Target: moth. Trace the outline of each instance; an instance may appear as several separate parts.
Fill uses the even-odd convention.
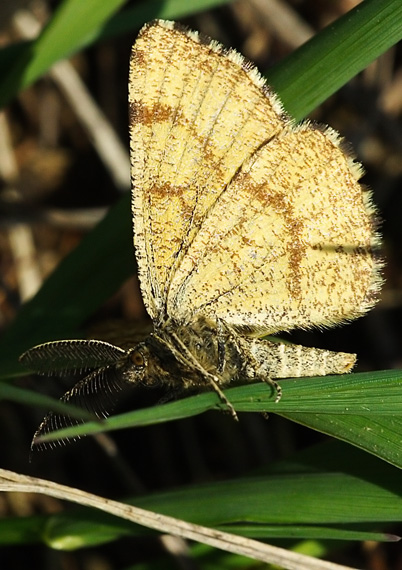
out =
[[[50,342],[33,347],[19,358],[24,365],[40,374],[63,374],[80,372],[84,377],[61,399],[84,407],[105,418],[120,390],[133,385],[165,385],[169,390],[212,389],[234,418],[237,412],[222,390],[232,382],[266,382],[278,402],[282,393],[277,378],[347,373],[354,366],[355,355],[265,340],[261,337],[288,330],[330,327],[359,317],[375,304],[381,284],[381,264],[375,253],[379,243],[370,193],[360,185],[361,167],[345,149],[343,141],[333,129],[304,122],[296,125],[285,113],[277,97],[253,65],[235,51],[172,22],[158,20],[144,25],[134,45],[130,61],[129,102],[132,172],[132,206],[135,252],[144,304],[153,323],[153,331],[141,342],[134,342],[128,350],[100,340],[75,340]],[[50,411],[34,436],[33,446],[48,432],[78,421]]]

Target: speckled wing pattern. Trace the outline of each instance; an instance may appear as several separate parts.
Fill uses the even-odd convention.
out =
[[[144,302],[151,317],[156,323],[170,317],[182,324],[189,323],[200,314],[223,321],[239,331],[258,336],[299,327],[328,326],[359,316],[373,305],[380,286],[379,265],[373,253],[378,240],[373,223],[373,210],[368,192],[358,183],[362,170],[344,150],[337,134],[329,128],[316,128],[306,122],[295,126],[284,113],[278,100],[254,67],[236,52],[169,22],[155,21],[143,28],[133,48],[129,86],[133,196],[134,241]]]
[[[369,194],[359,183],[361,167],[348,155],[337,133],[327,127],[315,127],[306,122],[295,126],[256,69],[239,54],[172,22],[156,21],[144,26],[133,47],[129,86],[133,198],[134,243],[143,298],[154,328],[140,343],[131,333],[125,348],[98,340],[51,341],[27,350],[19,359],[24,365],[41,374],[78,374],[81,380],[61,398],[104,418],[112,409],[119,393],[131,386],[163,385],[173,390],[213,389],[226,409],[237,419],[236,411],[222,390],[233,382],[267,382],[277,402],[283,392],[275,379],[316,375],[341,374],[352,369],[356,355],[282,343],[257,337],[291,329],[330,326],[359,316],[374,305],[381,283],[381,264],[374,253],[379,243]],[[79,418],[51,411],[35,432],[32,448],[46,448],[41,437],[54,430],[82,422]]]

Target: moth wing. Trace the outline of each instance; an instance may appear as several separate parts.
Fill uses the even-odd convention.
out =
[[[359,184],[360,168],[344,151],[335,132],[310,127],[307,123],[293,128],[261,77],[240,55],[166,22],[156,22],[144,27],[134,47],[131,64],[130,91],[134,237],[143,297],[150,316],[156,321],[166,315],[181,323],[190,322],[196,314],[221,319],[240,330],[257,335],[298,327],[329,326],[358,316],[374,305],[381,282],[379,262],[373,252],[378,243],[369,196]]]
[[[197,312],[221,320],[247,333],[260,335],[299,327],[307,329],[313,326],[328,326],[360,316],[375,303],[380,284],[380,264],[373,253],[379,239],[374,230],[373,213],[369,195],[358,182],[361,168],[344,153],[336,133],[328,129],[324,132],[305,123],[297,127],[290,127],[258,149],[243,165],[209,211],[173,278],[168,297],[168,314],[174,315],[179,321],[190,322]]]
[[[156,321],[165,314],[167,297],[171,281],[207,215],[245,160],[251,156],[259,146],[279,133],[286,123],[279,103],[255,68],[234,50],[226,50],[217,43],[187,31],[170,22],[157,21],[144,26],[133,47],[130,66],[129,96],[133,199],[134,241],[143,298],[149,314]]]

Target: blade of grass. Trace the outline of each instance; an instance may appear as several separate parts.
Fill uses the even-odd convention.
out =
[[[281,461],[272,465],[263,476],[245,477],[233,480],[194,486],[133,499],[127,502],[197,522],[210,525],[246,536],[264,538],[280,537],[295,538],[326,538],[344,540],[360,540],[372,538],[379,540],[398,540],[395,536],[373,531],[371,526],[400,520],[401,501],[400,492],[400,471],[364,453],[352,449],[339,442],[330,442],[312,447],[292,458],[292,463]],[[20,519],[9,521],[0,521],[0,544],[4,533],[7,543],[10,537],[10,524],[15,543],[42,539],[55,548],[72,549],[104,543],[122,536],[143,534],[149,532],[138,526],[129,524],[109,515],[89,509],[78,508],[42,518]]]
[[[197,0],[187,4],[179,0],[149,0],[113,16],[113,15],[127,0],[85,0],[64,0],[38,39],[28,42],[22,42],[16,46],[8,46],[0,51],[0,108],[4,106],[21,90],[27,87],[45,73],[54,63],[71,55],[96,41],[137,29],[146,21],[156,18],[178,18],[228,2],[230,0]]]
[[[280,95],[285,108],[297,119],[303,118],[333,93],[335,84],[338,89],[373,61],[402,38],[402,3],[398,0],[365,0],[314,37],[308,42],[295,51],[269,72],[269,82]]]
[[[251,477],[189,487],[173,491],[136,498],[129,501],[139,507],[200,524],[216,527],[231,525],[232,532],[236,532],[236,523],[246,526],[246,520],[250,536],[255,525],[263,524],[272,525],[328,525],[377,522],[399,522],[402,504],[399,488],[400,472],[395,470],[393,490],[388,490],[340,472],[312,473],[279,474],[275,476]]]
[[[370,453],[402,469],[402,453],[401,449],[402,431],[402,415],[393,415],[383,416],[370,413],[353,416],[342,416],[338,414],[300,413],[296,412],[280,414],[284,417],[320,432],[338,438]]]
[[[5,105],[18,91],[25,88],[49,69],[53,63],[72,54],[88,34],[102,26],[118,8],[122,6],[126,0],[110,0],[106,2],[99,0],[64,0],[59,6],[51,19],[40,35],[35,41],[24,44],[24,49],[7,73],[3,75],[0,85],[0,107]]]
[[[397,466],[402,468],[402,453],[400,446],[402,431],[402,420],[399,416],[402,402],[402,372],[394,371],[353,374],[345,376],[332,376],[281,381],[284,395],[280,402],[276,403],[268,386],[262,383],[241,386],[226,390],[225,394],[238,412],[273,412],[352,444],[369,452]],[[211,393],[206,393],[166,404],[114,416],[105,421],[102,425],[92,422],[53,432],[43,437],[41,441],[49,441],[64,437],[71,437],[161,423],[186,418],[212,409],[223,408],[217,396]]]
[[[35,297],[23,306],[12,325],[3,336],[0,343],[1,378],[20,375],[24,372],[18,362],[18,356],[26,349],[45,340],[67,338],[78,338],[83,335],[78,332],[80,326],[101,304],[104,300],[114,293],[121,283],[135,271],[135,264],[132,241],[130,206],[130,197],[126,194],[109,212],[93,231],[88,234],[71,254],[67,256],[45,282]]]
[[[148,0],[137,5],[130,7],[111,17],[105,26],[96,30],[91,38],[88,37],[86,42],[79,47],[84,48],[89,41],[93,42],[110,38],[138,29],[144,23],[157,18],[161,19],[174,20],[179,19],[226,4],[234,1],[232,0],[192,0],[192,2],[183,2],[183,0]]]
[[[79,419],[96,420],[96,416],[82,408],[74,406],[33,391],[21,388],[4,383],[0,383],[0,400],[8,400],[22,404],[39,407],[47,411],[50,409],[53,411],[66,414]]]
[[[88,509],[83,510],[75,509],[71,511],[48,516],[17,517],[10,519],[0,519],[0,545],[19,545],[44,542],[49,546],[58,550],[73,550],[81,548],[101,545],[126,536],[142,536],[152,534],[152,532],[115,517]],[[295,538],[365,541],[369,540],[385,542],[397,540],[395,536],[373,530],[346,528],[323,526],[271,525],[251,525],[243,526],[238,525],[234,528],[230,525],[219,525],[220,529],[226,532],[234,532],[238,535],[263,539],[270,538]]]

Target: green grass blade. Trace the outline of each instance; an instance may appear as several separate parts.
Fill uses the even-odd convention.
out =
[[[174,20],[179,19],[232,2],[234,0],[192,0],[192,2],[183,2],[183,0],[149,0],[126,9],[112,17],[104,27],[94,31],[91,41],[104,40],[137,29],[144,23],[157,18],[159,19]],[[85,43],[80,47],[85,47]]]
[[[341,472],[282,474],[260,477],[249,477],[190,487],[164,493],[137,498],[129,502],[139,507],[207,526],[219,527],[230,525],[234,533],[238,522],[244,528],[247,520],[248,534],[252,537],[253,527],[260,525],[327,525],[388,522],[399,522],[402,505],[402,500],[396,480],[400,481],[400,474],[398,470],[394,479],[395,486],[393,490],[384,489],[362,479],[352,477]],[[298,537],[307,537],[308,529],[304,529],[303,534]]]
[[[49,69],[55,62],[72,54],[87,36],[104,24],[118,8],[125,3],[125,0],[109,0],[105,2],[101,0],[64,0],[59,6],[52,18],[36,40],[25,44],[25,48],[9,69],[7,73],[2,75],[2,79],[0,83],[0,107],[5,105],[18,91],[25,88]]]
[[[298,454],[291,465],[285,461],[274,464],[266,474],[194,486],[140,497],[127,501],[131,504],[186,520],[255,538],[295,538],[346,540],[398,540],[395,536],[375,531],[375,526],[386,523],[399,522],[402,503],[400,492],[400,472],[387,464],[338,442],[331,442]],[[0,542],[13,540],[14,544],[41,539],[54,548],[72,549],[104,543],[126,535],[142,535],[152,532],[101,512],[85,508],[75,508],[49,517],[37,517],[0,521]]]
[[[329,414],[307,413],[283,413],[284,417],[313,429],[340,439],[356,446],[402,469],[402,452],[401,448],[402,432],[402,415],[394,415],[382,416],[369,413],[365,415],[347,416]]]
[[[402,3],[398,0],[366,0],[318,34],[281,62],[281,64],[268,73],[269,82],[280,95],[285,108],[297,119],[303,118],[338,89],[388,49],[402,39]]]
[[[64,0],[60,5],[49,22],[35,42],[34,56],[27,67],[22,78],[22,86],[25,87],[45,72],[57,61],[67,57],[76,51],[78,45],[91,33],[94,28],[98,28],[105,24],[116,11],[125,4],[126,0],[110,0],[106,2],[99,0]]]
[[[45,282],[35,297],[24,305],[12,325],[3,336],[0,343],[0,359],[1,365],[0,378],[22,374],[23,370],[18,361],[19,355],[28,348],[43,341],[83,336],[78,333],[79,326],[100,306],[102,302],[114,293],[123,281],[135,271],[135,262],[132,241],[130,198],[127,194],[109,212],[93,231],[85,237],[77,248],[65,258]]]
[[[402,408],[402,372],[396,371],[382,372],[283,380],[281,384],[284,395],[279,403],[275,403],[270,387],[262,383],[241,386],[224,391],[226,395],[238,412],[273,412],[352,444],[369,452],[397,466],[402,468],[402,452],[400,448],[400,442],[402,438],[402,418],[398,417]],[[43,437],[43,441],[49,441],[62,437],[69,437],[161,423],[193,416],[211,409],[220,409],[224,407],[214,393],[205,393],[166,404],[118,415],[110,418],[102,424],[92,422],[53,432]]]
[[[55,412],[63,413],[81,420],[85,419],[90,420],[96,420],[96,417],[91,413],[82,408],[74,406],[33,391],[13,386],[3,382],[4,383],[0,383],[0,400],[7,400],[26,405],[35,406],[42,409],[46,412],[50,410],[50,409]]]
[[[155,18],[180,18],[227,2],[230,0],[197,0],[187,4],[180,0],[148,0],[115,15],[114,14],[127,0],[84,0],[64,0],[38,39],[3,48],[0,52],[0,108],[7,104],[19,91],[27,87],[49,70],[54,63],[69,56],[97,40],[106,39],[128,31],[138,29],[144,23]]]
[[[53,549],[72,550],[104,544],[126,536],[142,536],[153,532],[118,518],[97,511],[75,509],[71,511],[48,516],[37,516],[0,519],[0,545],[13,545],[44,542]],[[220,530],[231,532],[252,538],[320,539],[361,541],[370,540],[383,542],[397,540],[395,536],[373,530],[364,530],[364,524],[356,525],[356,529],[344,524],[342,529],[335,526],[291,525],[238,525],[219,525]]]

